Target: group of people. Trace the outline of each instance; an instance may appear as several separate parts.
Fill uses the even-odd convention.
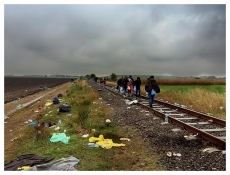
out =
[[[139,98],[140,98],[140,93],[141,81],[140,77],[137,77],[137,78],[135,81],[131,75],[129,76],[125,76],[120,78],[117,82],[117,89],[120,93],[121,90],[124,97],[127,96],[133,96],[133,92],[135,92],[136,99]]]
[[[122,93],[124,97],[129,96],[133,96],[133,92],[135,92],[136,99],[140,98],[141,90],[141,80],[139,76],[135,81],[130,74],[130,76],[129,76],[125,76],[118,79],[117,84],[117,90]],[[152,93],[152,89],[156,89],[157,85],[158,86],[156,81],[154,78],[154,76],[150,76],[147,80],[145,87],[145,90],[148,94],[149,101],[149,105],[151,108],[154,101],[154,98],[156,94]]]

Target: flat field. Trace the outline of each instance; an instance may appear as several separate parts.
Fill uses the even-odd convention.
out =
[[[71,78],[60,78],[32,77],[4,77],[4,104],[5,104],[16,99],[24,97],[39,92],[43,90],[46,90],[46,88],[50,88],[64,83],[72,81],[71,80]]]

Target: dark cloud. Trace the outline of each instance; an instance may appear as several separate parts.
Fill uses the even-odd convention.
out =
[[[4,62],[5,74],[15,74],[19,75],[30,74],[60,74],[83,75],[94,73],[97,75],[109,75],[113,72],[117,74],[152,74],[153,69],[155,75],[160,75],[164,74],[193,76],[204,74],[222,76],[226,76],[226,5],[209,4],[201,5],[134,5],[54,5],[4,5]]]

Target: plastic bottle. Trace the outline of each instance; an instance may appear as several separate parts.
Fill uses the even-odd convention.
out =
[[[168,114],[166,112],[165,117],[165,123],[168,123]]]
[[[60,119],[59,118],[58,125],[60,127],[62,123]]]
[[[87,146],[90,147],[99,147],[99,145],[94,143],[88,143]]]

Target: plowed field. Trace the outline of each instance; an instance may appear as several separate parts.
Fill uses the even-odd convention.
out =
[[[49,88],[68,82],[71,82],[71,78],[70,77],[66,78],[60,78],[32,77],[5,77],[4,80],[4,104],[5,104],[19,98],[22,98],[26,96],[31,95],[38,92],[46,90]]]

